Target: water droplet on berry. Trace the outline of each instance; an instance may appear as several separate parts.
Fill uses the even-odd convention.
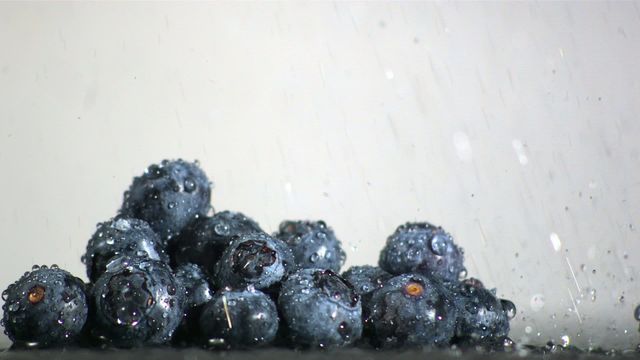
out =
[[[51,270],[52,269],[56,270],[60,268],[59,267],[57,264],[52,264],[51,266]]]
[[[106,244],[110,245],[114,245],[115,241],[114,241],[113,237],[110,237],[106,239]]]
[[[343,339],[345,339],[349,338],[349,332],[350,332],[348,324],[344,321],[340,323],[337,330],[340,335]]]
[[[176,295],[176,291],[177,291],[175,286],[171,285],[170,284],[167,288],[167,290],[168,294],[172,296],[175,295]]]
[[[431,238],[430,243],[430,248],[433,253],[441,256],[445,254],[447,246],[447,242],[446,239],[443,234],[436,234]]]
[[[169,208],[167,209],[172,209],[176,207],[177,203],[175,202],[169,202],[167,207]]]
[[[516,307],[514,303],[509,300],[505,299],[501,299],[500,301],[504,312],[509,320],[513,319],[516,315]]]
[[[218,235],[222,236],[226,236],[230,234],[230,227],[225,223],[217,223],[214,227],[214,232]]]
[[[197,186],[194,180],[190,178],[188,178],[184,180],[184,190],[189,193],[190,193],[196,190]]]
[[[2,296],[1,297],[3,301],[6,301],[8,297],[8,291],[6,290],[2,292]]]
[[[464,268],[459,272],[458,277],[458,279],[461,280],[465,279],[467,276],[467,270],[468,269]]]
[[[314,253],[310,256],[309,261],[312,263],[314,263],[318,261],[319,259],[319,255],[316,253]]]
[[[33,270],[31,271],[35,271],[40,269],[40,266],[38,265],[33,265],[31,269]]]

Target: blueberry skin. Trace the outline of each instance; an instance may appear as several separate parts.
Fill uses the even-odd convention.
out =
[[[151,227],[160,237],[166,247],[169,241],[179,234],[191,221],[206,214],[210,207],[211,189],[210,182],[206,175],[199,167],[197,162],[192,163],[180,159],[170,161],[165,159],[159,164],[150,165],[143,175],[135,177],[129,189],[125,193],[121,213],[125,216],[141,219],[147,221]]]
[[[214,271],[214,280],[219,288],[228,287],[238,289],[251,286],[261,290],[266,289],[277,284],[289,273],[294,270],[295,264],[291,251],[285,243],[264,233],[254,233],[240,236],[229,245],[216,265]]]
[[[464,260],[463,250],[455,244],[451,235],[446,232],[440,227],[425,222],[423,223],[407,223],[398,227],[394,233],[388,237],[386,244],[380,254],[379,266],[391,274],[398,275],[406,273],[418,273],[428,275],[436,275],[447,281],[455,281],[466,272],[463,264]]]
[[[251,233],[263,232],[258,223],[240,212],[222,211],[210,217],[202,217],[194,221],[180,236],[176,238],[171,251],[172,258],[175,264],[193,263],[201,266],[203,270],[211,269],[218,261],[224,251],[232,241],[234,237]]]
[[[342,274],[342,277],[354,286],[355,292],[362,298],[363,310],[365,310],[373,292],[377,289],[383,287],[384,283],[393,277],[393,276],[379,267],[367,265],[362,266],[354,266],[350,268]]]
[[[288,277],[282,285],[278,301],[278,306],[291,343],[295,346],[306,347],[339,347],[353,344],[362,336],[362,309],[359,297],[352,285],[331,270],[319,269],[301,269]]]
[[[40,347],[53,347],[62,346],[74,343],[78,339],[87,320],[88,304],[84,283],[80,279],[54,265],[50,268],[34,266],[33,271],[25,273],[21,278],[11,285],[2,293],[2,298],[6,301],[3,307],[4,314],[2,323],[5,328],[5,333],[17,346]]]
[[[346,261],[346,255],[342,248],[341,243],[336,237],[332,229],[326,225],[325,221],[283,221],[279,227],[279,232],[273,235],[288,244],[291,248],[297,265],[301,268],[317,268],[330,269],[338,273]]]
[[[174,272],[177,281],[182,284],[185,290],[185,314],[183,319],[173,336],[172,343],[179,346],[187,346],[193,344],[200,335],[198,322],[203,306],[212,299],[213,291],[210,287],[209,280],[200,267],[194,264],[187,263],[177,267]]]
[[[187,308],[199,306],[204,304],[211,300],[213,291],[210,288],[209,281],[207,277],[199,266],[195,264],[186,263],[177,267],[174,272],[176,280],[181,283],[185,291],[186,298],[185,303]]]
[[[94,287],[93,296],[94,309],[93,320],[94,327],[93,336],[106,343],[118,347],[131,347],[145,345],[156,345],[166,343],[182,320],[185,300],[185,290],[181,283],[176,280],[168,265],[162,262],[145,258],[137,258],[119,257],[114,259],[108,264],[106,272],[99,278]]]
[[[145,221],[137,219],[120,217],[117,217],[106,222],[98,224],[97,229],[87,244],[86,251],[82,258],[82,262],[86,264],[87,277],[94,283],[105,270],[106,266],[113,257],[123,255],[135,257],[138,256],[145,256],[151,259],[168,262],[169,258],[162,248],[160,239],[158,236]]]
[[[204,306],[199,322],[201,334],[209,346],[219,346],[227,348],[249,348],[262,346],[272,343],[276,336],[279,324],[278,312],[275,303],[265,294],[252,288],[235,291],[226,289],[216,294],[212,300]]]
[[[458,342],[466,344],[484,344],[493,343],[508,336],[510,328],[509,319],[515,316],[515,306],[511,301],[504,299],[498,299],[493,292],[484,288],[481,282],[472,281],[475,279],[470,279],[463,281],[448,285],[454,292],[454,303],[458,311],[458,316],[456,330],[456,337]]]
[[[417,274],[404,274],[388,280],[383,287],[374,291],[368,305],[367,316],[364,324],[372,335],[372,345],[381,348],[393,348],[403,346],[447,346],[454,335],[456,324],[457,312],[452,299],[452,295],[436,278]]]

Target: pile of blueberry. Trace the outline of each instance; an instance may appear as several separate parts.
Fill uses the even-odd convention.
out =
[[[266,234],[255,221],[239,212],[222,211],[211,215],[211,187],[209,179],[196,163],[164,160],[134,179],[115,218],[99,224],[89,241],[82,261],[86,267],[89,284],[56,266],[36,266],[1,293],[4,301],[2,325],[15,346],[52,347],[73,345],[129,347],[169,344],[176,346],[205,346],[211,348],[251,348],[269,345],[300,348],[342,347],[355,345],[388,348],[412,346],[484,346],[499,348],[512,344],[508,337],[510,319],[515,316],[515,305],[510,301],[496,298],[494,290],[487,290],[479,280],[466,277],[462,251],[444,229],[425,222],[401,225],[388,237],[377,266],[355,266],[339,274],[347,256],[332,229],[322,221],[283,221],[274,235]]]

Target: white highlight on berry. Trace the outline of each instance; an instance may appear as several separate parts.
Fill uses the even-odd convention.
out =
[[[554,250],[554,251],[558,252],[561,250],[562,246],[562,244],[559,237],[557,233],[553,232],[552,231],[549,238],[551,243]]]
[[[527,165],[528,163],[528,158],[526,154],[525,155],[524,145],[521,140],[517,139],[513,139],[512,144],[512,146],[516,153],[518,160],[519,161],[521,165]]]
[[[457,132],[453,134],[453,143],[457,153],[458,158],[462,161],[466,162],[471,161],[473,156],[472,151],[471,145],[468,137],[466,133],[462,132]]]

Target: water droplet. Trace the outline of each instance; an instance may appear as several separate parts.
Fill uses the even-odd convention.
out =
[[[430,247],[433,253],[441,256],[445,254],[447,247],[447,241],[444,235],[442,234],[436,234],[431,238],[430,243]]]
[[[167,290],[168,294],[172,296],[176,295],[176,293],[177,291],[175,286],[171,285],[170,284],[167,288]]]
[[[516,313],[517,313],[515,304],[509,300],[505,299],[501,299],[500,301],[504,312],[509,320],[513,319],[516,315]]]
[[[59,267],[57,264],[52,264],[51,266],[51,270],[52,269],[56,270],[60,268]]]
[[[2,292],[2,296],[1,297],[3,301],[6,301],[8,297],[8,292],[9,291],[5,290]]]
[[[169,202],[168,205],[168,209],[172,209],[176,207],[177,203],[175,202]]]
[[[319,255],[316,253],[314,253],[310,256],[309,261],[312,263],[314,263],[318,261],[319,259]]]
[[[545,300],[544,295],[540,294],[537,294],[533,295],[530,301],[530,305],[532,310],[535,312],[539,311],[543,308],[545,304]]]
[[[348,324],[344,321],[340,323],[337,330],[340,335],[343,339],[345,339],[349,337],[349,329]]]
[[[559,236],[557,233],[553,232],[554,233],[551,233],[549,238],[551,243],[554,250],[554,251],[558,252],[561,250],[562,244],[560,240]]]
[[[35,271],[40,269],[40,266],[38,265],[33,265],[31,269],[33,270],[31,271]]]
[[[639,305],[635,308],[634,313],[634,318],[638,321],[640,321],[640,305]]]
[[[217,223],[214,227],[214,232],[218,235],[222,236],[226,236],[230,234],[230,227],[225,223]]]
[[[459,278],[457,279],[462,280],[466,278],[468,273],[467,274],[467,270],[468,269],[464,268],[459,272],[458,277]]]
[[[625,299],[624,295],[621,295],[618,299],[619,303],[624,303]]]
[[[570,337],[568,335],[564,335],[561,337],[562,345],[563,347],[567,347],[570,343]]]
[[[184,181],[184,190],[189,193],[190,193],[196,190],[197,186],[194,180],[190,178],[186,178]]]
[[[105,242],[106,242],[107,245],[114,245],[115,242],[113,237],[108,237],[110,238],[107,238]]]

